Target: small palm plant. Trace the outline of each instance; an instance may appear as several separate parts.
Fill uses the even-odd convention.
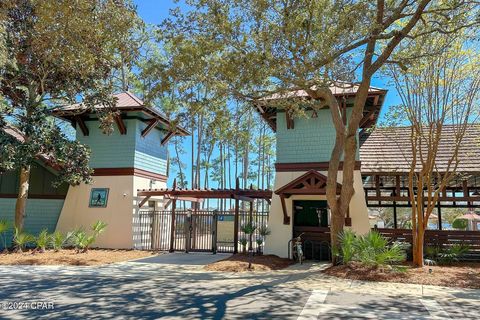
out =
[[[257,243],[258,247],[257,248],[258,252],[262,251],[261,248],[267,236],[271,234],[271,232],[266,225],[265,225],[258,227],[258,233],[261,237],[258,239],[257,238]],[[260,238],[261,242],[260,244],[259,241],[259,240]]]
[[[87,252],[88,248],[94,243],[95,239],[96,238],[92,235],[89,236],[84,230],[79,229],[74,233],[73,238],[73,243],[76,249],[77,253],[82,252]]]
[[[242,246],[242,253],[245,254],[246,254],[247,245],[248,243],[248,239],[245,237],[243,237],[239,239],[239,242]]]
[[[406,246],[404,243],[396,242],[389,244],[389,240],[376,231],[372,231],[367,234],[362,236],[358,236],[353,232],[349,230],[345,230],[340,236],[340,242],[341,246],[339,252],[335,254],[340,256],[343,264],[348,264],[354,261],[361,263],[362,265],[376,268],[394,265],[406,260]]]
[[[95,236],[96,237],[100,234],[104,232],[107,226],[108,225],[104,222],[99,220],[92,226],[93,233]]]
[[[68,242],[73,238],[74,232],[69,232],[66,234],[64,234],[58,231],[57,231],[52,234],[51,241],[51,245],[55,252],[57,252],[66,246]]]
[[[252,237],[256,229],[256,227],[252,222],[248,222],[250,223],[243,224],[240,229],[244,234],[248,236],[248,241],[252,241]]]
[[[39,234],[36,239],[36,243],[38,251],[41,252],[45,252],[46,248],[51,244],[52,240],[52,235],[49,234],[47,229],[43,229]]]
[[[23,251],[28,244],[34,242],[36,238],[32,235],[21,231],[16,226],[15,229],[14,237],[13,241],[18,252],[23,252]]]
[[[2,241],[3,249],[6,250],[7,250],[7,245],[6,234],[7,232],[10,228],[10,222],[6,220],[2,219],[1,221],[0,219],[0,233]]]
[[[80,229],[76,231],[73,235],[72,240],[73,238],[73,243],[78,253],[79,252],[87,252],[91,245],[95,242],[98,235],[102,233],[106,228],[107,224],[101,221],[97,221],[92,227],[93,235],[88,235],[85,231]]]
[[[357,241],[356,236],[354,232],[348,229],[346,229],[340,234],[339,239],[339,240],[341,244],[339,255],[340,255],[340,259],[342,263],[346,265],[350,263],[354,259],[356,243]]]

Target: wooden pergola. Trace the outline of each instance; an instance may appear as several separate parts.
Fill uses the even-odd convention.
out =
[[[239,201],[246,201],[250,202],[250,217],[253,213],[253,201],[256,199],[266,200],[269,204],[272,196],[272,191],[267,189],[254,189],[251,185],[249,189],[241,189],[239,186],[239,180],[237,177],[236,182],[236,189],[185,189],[177,188],[175,179],[171,189],[141,189],[137,190],[137,197],[144,197],[139,203],[140,209],[151,197],[158,196],[162,196],[168,200],[166,207],[171,205],[172,221],[171,219],[170,252],[174,252],[175,220],[176,201],[180,201],[201,202],[205,199],[235,199],[234,234],[234,253],[238,253],[239,210]]]

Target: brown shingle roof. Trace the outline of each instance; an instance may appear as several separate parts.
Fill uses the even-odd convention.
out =
[[[361,169],[362,173],[405,173],[409,171],[412,158],[410,131],[410,127],[398,127],[394,128],[377,128],[371,133],[361,145],[360,152]],[[476,124],[470,124],[462,140],[461,146],[459,150],[459,163],[457,168],[457,172],[462,173],[469,173],[480,172],[480,125]],[[457,127],[446,125],[443,129],[437,155],[436,164],[439,172],[446,172],[449,159],[452,158],[455,138],[454,134]]]
[[[286,100],[298,98],[308,98],[309,96],[305,90],[293,90],[289,91],[273,94],[253,102],[257,110],[274,132],[276,129],[277,113],[278,109],[271,103],[276,100]],[[364,118],[361,123],[361,128],[368,128],[375,124],[377,120],[387,92],[387,90],[374,87],[369,87],[368,96],[364,108]],[[343,98],[348,99],[347,104],[351,104],[359,88],[359,84],[340,81],[331,84],[330,89],[334,96],[339,100]]]
[[[117,99],[115,109],[122,111],[140,111],[154,118],[167,127],[170,127],[171,121],[156,108],[153,108],[145,105],[143,101],[130,92],[126,91],[112,95]],[[70,116],[73,116],[89,112],[88,107],[81,103],[78,103],[61,107],[54,110],[53,114],[68,120]],[[189,135],[190,133],[185,129],[179,126],[175,127],[177,135]],[[101,109],[106,106],[98,105],[94,109]]]

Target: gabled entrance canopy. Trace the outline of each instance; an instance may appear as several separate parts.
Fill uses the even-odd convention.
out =
[[[290,224],[290,218],[287,214],[285,199],[293,195],[325,195],[326,193],[327,177],[315,170],[309,170],[309,171],[275,191],[275,194],[279,195],[281,200],[283,213],[284,217],[284,224]],[[337,194],[339,194],[341,190],[341,184],[337,183]]]

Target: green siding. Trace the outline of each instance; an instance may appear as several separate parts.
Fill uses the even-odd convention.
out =
[[[137,127],[135,150],[135,168],[165,175],[167,174],[167,167],[168,151],[167,147],[161,145],[161,141],[164,135],[163,131],[155,129],[151,131],[146,137],[142,137],[141,133],[147,124],[139,121]]]
[[[109,135],[103,133],[99,126],[98,121],[86,121],[86,124],[89,130],[89,136],[84,136],[79,128],[77,126],[77,140],[82,143],[88,145],[91,149],[90,167],[95,168],[128,168],[134,166],[135,140],[136,128],[138,120],[134,119],[124,120],[127,130],[127,135],[121,135],[118,128],[114,127],[114,132]]]
[[[52,184],[56,179],[55,174],[40,163],[33,163],[30,175],[30,182],[29,193],[35,195],[66,195],[68,190],[68,184],[64,183],[59,188],[54,188]],[[17,194],[18,190],[19,174],[19,169],[14,171],[10,171],[0,174],[0,194]]]
[[[152,130],[146,137],[141,137],[141,133],[147,124],[138,119],[125,119],[124,121],[127,128],[127,135],[121,135],[115,126],[114,132],[110,135],[104,134],[100,129],[96,120],[87,121],[86,124],[89,130],[89,136],[83,136],[80,129],[77,127],[77,137],[78,141],[89,146],[91,149],[90,167],[95,168],[136,168],[166,175],[167,171],[167,150],[166,146],[161,146],[160,143],[164,133],[157,129]]]
[[[277,143],[277,163],[284,163],[313,162],[329,162],[335,141],[335,129],[331,117],[330,110],[326,109],[317,111],[318,117],[316,118],[298,117],[294,119],[294,129],[287,129],[285,112],[277,112],[277,130],[276,135]],[[306,111],[309,116],[311,111]],[[346,112],[350,114],[350,110]]]
[[[29,233],[36,235],[42,230],[46,228],[50,232],[54,232],[65,200],[41,199],[28,199],[27,201],[26,216],[24,226],[24,230]],[[13,226],[16,199],[0,198],[0,219],[7,219]],[[11,246],[11,239],[13,235],[13,230],[10,230],[7,234],[8,245]],[[0,249],[2,246],[2,242],[0,242]]]

